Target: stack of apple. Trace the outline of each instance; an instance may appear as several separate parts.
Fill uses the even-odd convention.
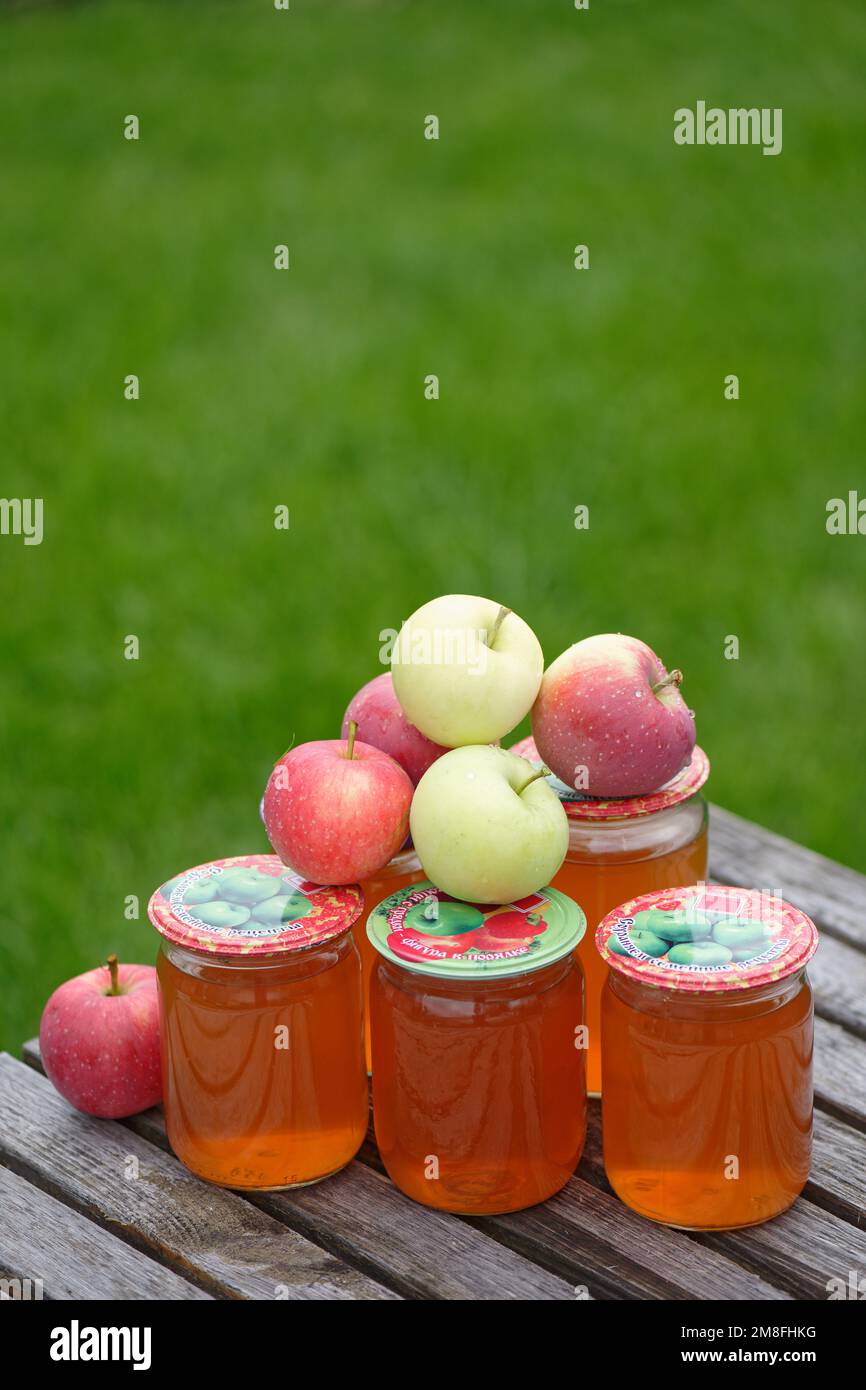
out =
[[[266,787],[262,812],[271,843],[283,862],[306,879],[323,884],[363,883],[384,868],[411,836],[424,871],[436,886],[463,903],[503,904],[523,899],[549,883],[563,863],[568,844],[568,823],[559,798],[546,779],[547,767],[567,784],[597,797],[625,797],[655,791],[688,763],[695,742],[694,721],[679,692],[680,672],[669,673],[646,645],[622,634],[590,637],[568,649],[544,674],[542,649],[532,630],[513,611],[484,598],[456,595],[436,599],[416,611],[402,627],[393,651],[392,672],[372,679],[349,703],[341,739],[313,742],[292,749],[277,762]],[[107,965],[60,985],[46,1006],[40,1031],[41,1054],[48,1076],[73,1105],[93,1115],[120,1117],[154,1104],[160,1097],[158,1016],[155,972],[151,966],[119,965],[113,956]],[[529,712],[543,769],[498,746]]]
[[[646,645],[622,634],[588,638],[567,650],[545,673],[541,645],[529,626],[513,611],[485,598],[453,594],[427,603],[405,622],[394,645],[391,673],[378,676],[359,691],[346,710],[342,739],[313,742],[292,749],[275,765],[264,795],[263,814],[268,836],[280,859],[307,879],[330,885],[363,881],[380,871],[410,838],[427,877],[444,892],[463,901],[491,904],[512,902],[547,886],[562,864],[568,845],[568,823],[560,800],[546,779],[548,769],[568,785],[600,798],[632,796],[656,790],[688,763],[695,742],[694,721],[679,692],[680,672],[669,673]],[[542,769],[498,745],[530,711]]]

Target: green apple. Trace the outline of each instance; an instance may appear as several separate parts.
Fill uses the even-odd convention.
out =
[[[490,599],[465,595],[452,595],[435,599],[418,609],[403,625],[392,652],[393,689],[408,720],[430,740],[450,748],[494,742],[510,732],[530,710],[543,676],[543,653],[535,634],[519,616]]]
[[[194,880],[185,891],[182,897],[183,904],[187,906],[194,906],[212,901],[217,895],[217,882],[213,876]]]
[[[278,894],[281,887],[281,879],[252,868],[248,869],[237,867],[232,869],[224,870],[217,880],[217,885],[220,897],[230,902],[250,905],[262,902]]]
[[[429,935],[459,935],[474,930],[483,924],[485,915],[476,907],[466,903],[440,902],[436,899],[430,899],[425,902],[415,904],[407,913],[404,922],[406,928],[420,931]]]
[[[695,914],[686,914],[683,909],[668,910],[651,908],[640,911],[634,915],[634,929],[641,931],[649,931],[662,938],[670,944],[688,943],[709,937],[711,926],[708,920]]]
[[[252,919],[264,925],[276,925],[302,919],[311,909],[312,904],[302,893],[293,892],[289,894],[279,894],[257,904],[251,910]]]
[[[701,940],[689,944],[683,943],[673,946],[668,955],[668,960],[675,964],[686,965],[719,966],[729,963],[733,958],[732,952],[727,948],[709,940]]]
[[[631,928],[628,934],[630,939],[637,949],[649,956],[658,958],[664,955],[669,949],[669,943],[656,935],[652,931]],[[615,934],[611,934],[607,943],[608,948],[615,954],[627,956],[629,953]]]
[[[250,918],[250,911],[245,907],[224,901],[216,900],[212,902],[202,904],[196,908],[194,915],[207,925],[221,929],[237,928],[244,925]]]
[[[713,929],[713,937],[720,944],[737,952],[750,947],[751,954],[757,954],[764,945],[768,943],[771,933],[770,929],[764,922],[742,919],[729,919],[716,924]]]
[[[569,839],[568,822],[560,800],[544,779],[544,771],[509,751],[497,747],[471,745],[448,752],[431,765],[418,784],[411,806],[410,825],[414,848],[430,881],[453,897],[470,902],[500,904],[516,901],[548,885],[564,861]]]

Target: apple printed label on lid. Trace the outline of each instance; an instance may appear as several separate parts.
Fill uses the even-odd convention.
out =
[[[256,854],[214,861],[196,867],[166,882],[151,898],[147,912],[153,925],[166,939],[189,949],[221,956],[253,955],[272,956],[317,945],[346,931],[359,917],[364,899],[358,885],[327,887],[304,880],[273,855]]]
[[[709,775],[710,763],[706,753],[696,744],[688,764],[667,783],[653,792],[638,796],[611,798],[597,798],[569,786],[551,773],[546,780],[559,797],[569,819],[582,820],[631,819],[668,809],[692,797],[703,787]],[[542,766],[533,737],[529,736],[512,746],[510,751],[524,758],[538,767]]]
[[[712,992],[750,989],[782,979],[801,970],[817,949],[818,939],[814,925],[805,914],[777,896],[757,890],[701,884],[685,888],[660,890],[637,897],[605,916],[596,931],[596,947],[611,969],[651,986],[678,990]]]
[[[489,978],[526,972],[550,964],[572,951],[583,935],[587,921],[578,905],[558,891],[548,887],[508,905],[484,905],[459,901],[437,888],[427,879],[388,896],[368,918],[367,935],[379,953],[397,963],[418,972],[453,978]]]

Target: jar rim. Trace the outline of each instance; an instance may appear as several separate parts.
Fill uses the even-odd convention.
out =
[[[801,971],[817,950],[819,934],[808,915],[775,894],[741,887],[700,883],[677,888],[659,889],[637,896],[606,914],[596,929],[595,946],[611,970],[641,984],[667,991],[718,994],[756,989]]]
[[[300,952],[341,936],[356,922],[363,908],[363,896],[359,884],[332,886],[313,884],[285,866],[276,855],[253,854],[208,861],[171,878],[153,893],[147,908],[152,925],[168,941],[201,955],[222,958],[277,958]]]
[[[391,893],[369,914],[366,927],[368,939],[381,956],[408,971],[441,979],[494,980],[521,975],[553,964],[573,952],[587,928],[585,915],[576,902],[557,890],[547,886],[511,904],[478,904],[459,901],[438,888],[428,879]]]

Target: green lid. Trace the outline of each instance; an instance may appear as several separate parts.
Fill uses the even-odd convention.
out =
[[[585,932],[586,918],[577,903],[549,886],[514,903],[503,905],[483,905],[461,902],[425,880],[397,891],[382,901],[367,919],[367,936],[382,956],[412,971],[444,978],[488,979],[519,974],[547,966],[573,951]]]

